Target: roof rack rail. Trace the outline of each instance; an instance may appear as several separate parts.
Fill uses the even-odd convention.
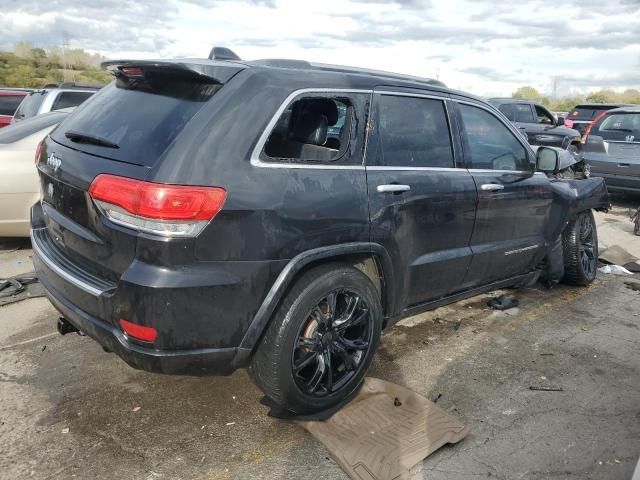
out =
[[[61,88],[80,88],[95,89],[99,89],[103,87],[105,85],[101,84],[100,84],[78,83],[76,82],[65,82],[56,87]]]
[[[313,65],[309,62],[304,60],[286,59],[261,59],[248,62],[253,65],[257,65],[269,67],[284,68],[309,68]]]
[[[214,46],[211,50],[208,59],[213,60],[227,60],[240,61],[241,59],[237,54],[230,49],[225,47],[216,47]]]

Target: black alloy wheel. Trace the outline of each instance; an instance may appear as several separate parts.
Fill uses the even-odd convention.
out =
[[[291,356],[291,366],[296,384],[303,393],[313,396],[325,396],[339,390],[357,374],[372,343],[374,332],[374,325],[369,307],[364,299],[355,292],[347,289],[337,289],[329,293],[318,301],[302,324]]]

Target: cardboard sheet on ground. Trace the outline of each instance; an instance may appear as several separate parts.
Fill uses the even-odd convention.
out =
[[[394,480],[407,478],[410,468],[447,443],[456,443],[465,437],[470,430],[454,417],[438,407],[429,400],[406,388],[376,378],[366,378],[363,387],[355,399],[327,420],[298,422],[329,449],[332,456],[353,480]]]
[[[619,245],[614,245],[599,253],[599,259],[604,262],[616,265],[620,265],[622,266],[628,263],[635,262],[639,259],[635,257]]]

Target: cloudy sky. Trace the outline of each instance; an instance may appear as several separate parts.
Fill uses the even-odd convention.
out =
[[[63,31],[68,31],[71,46],[101,53],[109,58],[151,58],[207,55],[212,45],[232,47],[243,59],[270,58],[294,58],[327,63],[352,65],[438,78],[450,86],[482,95],[508,95],[519,86],[529,84],[546,93],[552,93],[553,78],[557,76],[557,92],[559,96],[602,88],[640,88],[640,0],[324,0],[320,1],[294,0],[99,0],[0,0],[0,50],[11,49],[16,41],[29,41],[38,46],[60,45]]]

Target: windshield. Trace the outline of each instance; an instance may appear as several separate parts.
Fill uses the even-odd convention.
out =
[[[14,115],[14,120],[17,121],[32,117],[38,114],[38,111],[45,97],[46,92],[40,91],[42,92],[33,92],[26,96],[19,106]]]
[[[153,165],[191,119],[222,86],[207,80],[181,77],[167,73],[147,73],[144,78],[129,79],[125,78],[117,79],[85,102],[56,131],[53,138],[56,142],[94,154],[125,162],[148,166]],[[83,141],[79,142],[80,137],[85,140],[100,139],[100,142]],[[108,148],[107,144],[117,145],[117,148]]]

